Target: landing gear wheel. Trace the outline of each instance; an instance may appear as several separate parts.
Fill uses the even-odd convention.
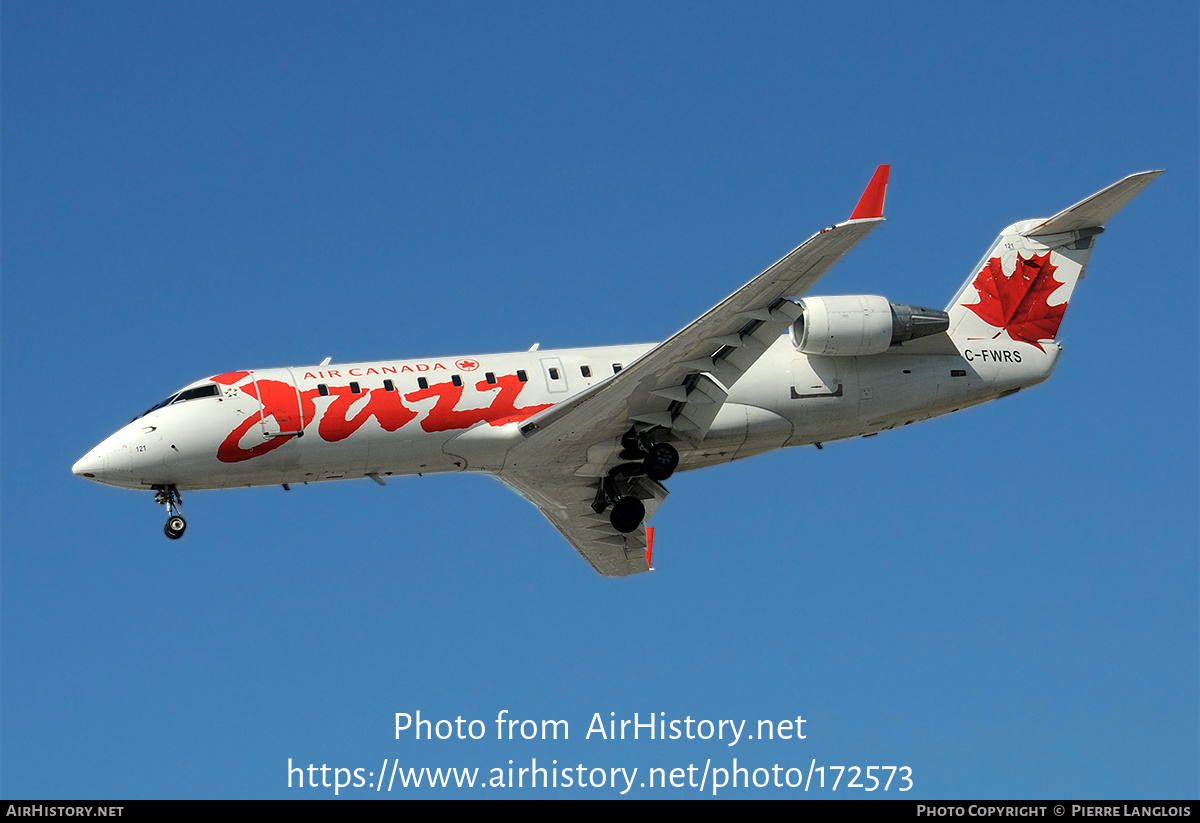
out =
[[[622,533],[629,533],[635,531],[645,518],[645,506],[639,498],[632,496],[620,497],[613,505],[610,517],[610,522],[614,529]]]
[[[647,476],[656,481],[663,481],[669,478],[679,465],[679,453],[670,443],[656,443],[651,448],[644,461],[644,465]]]
[[[164,531],[167,537],[171,539],[180,539],[186,528],[186,522],[181,516],[175,515],[168,518]]]
[[[180,538],[186,529],[186,523],[179,510],[183,499],[174,485],[155,486],[155,502],[167,507],[168,517],[164,530],[167,537],[173,540]]]

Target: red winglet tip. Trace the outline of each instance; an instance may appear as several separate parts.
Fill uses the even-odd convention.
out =
[[[871,180],[860,199],[850,218],[852,220],[882,217],[884,202],[890,169],[890,165],[880,165],[875,172]]]
[[[645,553],[648,570],[654,570],[652,564],[653,538],[654,527],[646,527],[646,543],[647,547]]]

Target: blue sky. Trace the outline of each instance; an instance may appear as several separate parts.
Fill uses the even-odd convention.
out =
[[[288,788],[287,763],[378,770],[386,757],[414,767],[515,767],[662,768],[909,766],[913,797],[1197,797],[1198,672],[1197,11],[1194,3],[1013,5],[645,4],[51,4],[6,2],[2,23],[2,506],[0,514],[0,793],[9,798],[329,797],[333,790]],[[150,496],[90,484],[70,474],[71,463],[136,413],[194,379],[234,369],[574,346],[655,341],[669,336],[819,228],[847,217],[877,163],[893,164],[885,224],[828,274],[816,293],[881,293],[902,304],[944,306],[1001,228],[1019,219],[1050,215],[1136,170],[1168,170],[1110,223],[1062,326],[1063,356],[1047,384],[993,404],[872,439],[790,451],[674,478],[656,525],[656,573],[618,582],[597,577],[532,507],[486,476],[423,478],[186,494],[187,537],[169,544]],[[593,715],[631,717],[806,721],[804,741],[584,740]],[[396,712],[485,721],[484,741],[395,739]],[[499,711],[515,719],[567,719],[568,741],[495,740]],[[437,790],[431,796],[617,796],[604,788]],[[724,789],[722,797],[806,796],[795,789]],[[633,788],[633,796],[692,797],[697,788]],[[844,787],[807,796],[881,796]]]

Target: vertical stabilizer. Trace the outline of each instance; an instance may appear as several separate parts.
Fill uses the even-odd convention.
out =
[[[1049,219],[1028,220],[1007,227],[984,256],[946,311],[950,317],[950,334],[957,340],[993,340],[1001,337],[1039,347],[1055,339],[1077,281],[1082,279],[1095,237],[1104,231],[1103,224],[1162,171],[1142,172],[1126,178]]]

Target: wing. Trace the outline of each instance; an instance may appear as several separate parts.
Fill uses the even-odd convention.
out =
[[[503,474],[500,479],[535,504],[567,540],[600,574],[610,577],[628,576],[648,570],[646,529],[645,521],[633,532],[623,535],[613,529],[607,516],[596,512],[591,505],[596,498],[597,478],[576,476],[571,469],[557,468],[540,473]],[[647,521],[666,496],[668,491],[660,484],[642,477],[637,494],[644,500]]]
[[[524,439],[510,449],[501,478],[534,503],[600,574],[618,576],[646,570],[644,524],[630,534],[620,534],[593,508],[599,483],[620,462],[620,438],[633,427],[641,431],[660,430],[662,439],[678,438],[698,446],[734,384],[801,314],[800,306],[785,298],[803,295],[845,254],[880,223],[889,167],[880,165],[849,220],[818,233],[688,326],[601,384],[529,418],[519,427]],[[629,490],[645,502],[648,517],[667,494],[662,485],[642,476],[629,482]]]

